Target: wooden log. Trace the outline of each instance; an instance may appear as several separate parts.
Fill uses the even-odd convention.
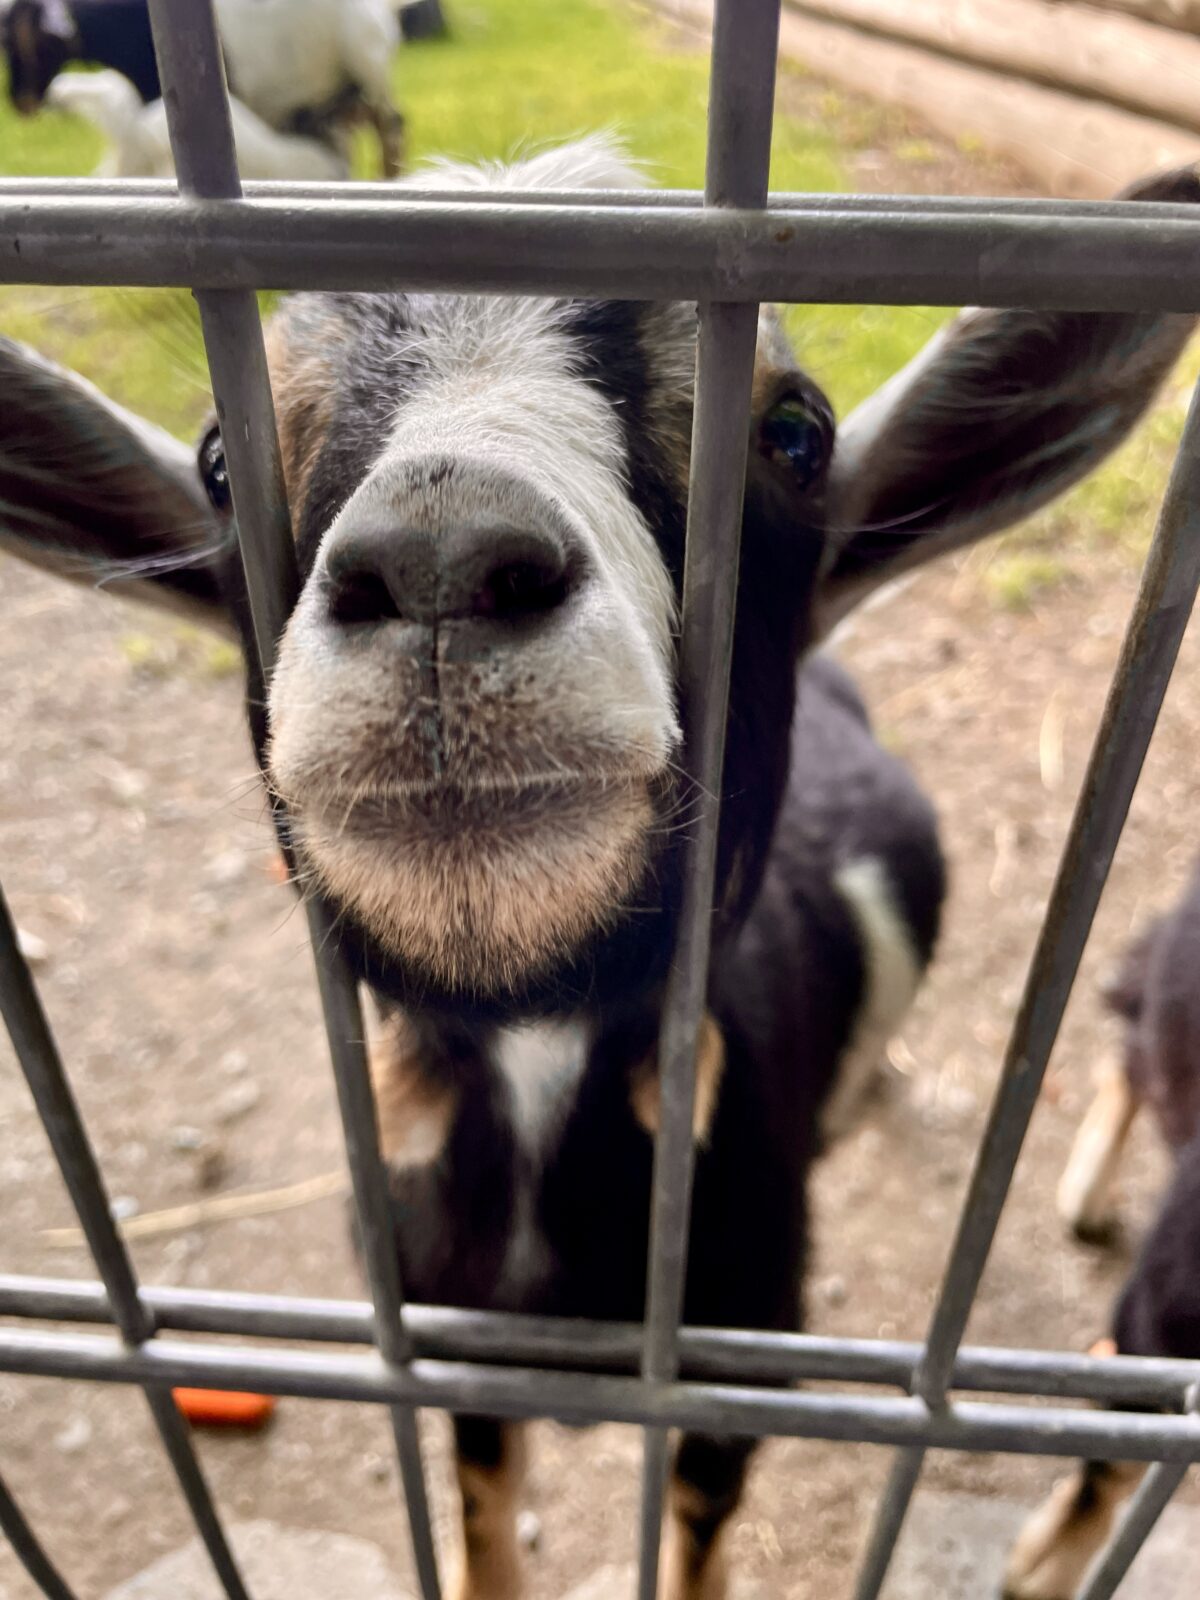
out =
[[[1200,38],[1179,35],[1147,22],[1060,0],[877,0],[785,0],[789,10],[862,29],[876,35],[912,42],[941,54],[1103,100],[1161,120],[1200,130]]]
[[[1016,78],[948,59],[926,50],[789,10],[781,23],[782,57],[875,100],[903,107],[952,141],[971,134],[994,152],[1017,162],[1046,194],[1069,198],[1105,198],[1141,175],[1200,159],[1200,138],[1177,127]],[[659,0],[659,10],[697,26],[711,27],[712,0]]]
[[[1200,0],[1091,0],[1091,4],[1097,8],[1124,13],[1168,27],[1200,34]],[[1074,8],[1077,0],[1057,0],[1062,4]]]

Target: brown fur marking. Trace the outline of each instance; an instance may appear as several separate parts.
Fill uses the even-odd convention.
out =
[[[336,392],[335,369],[326,352],[312,340],[311,332],[302,349],[293,338],[290,320],[286,309],[270,320],[265,333],[267,359],[276,413],[286,486],[294,517],[302,510],[312,474],[331,420]]]
[[[345,804],[323,816],[293,805],[296,835],[317,876],[336,898],[349,902],[382,945],[443,983],[509,987],[547,968],[612,918],[637,883],[654,810],[644,781],[612,782],[600,794],[581,785],[578,796],[563,790],[557,810],[518,819],[510,807],[489,823],[451,833],[395,811],[388,828],[359,837],[344,826]]]
[[[710,1013],[706,1012],[702,1021],[697,1047],[696,1086],[693,1119],[693,1132],[697,1144],[706,1145],[711,1130],[725,1065],[725,1045],[720,1029]],[[635,1068],[631,1083],[630,1099],[635,1118],[647,1133],[655,1137],[659,1127],[661,1100],[657,1055],[646,1058]]]
[[[503,1425],[503,1449],[499,1467],[490,1470],[460,1458],[457,1463],[457,1475],[462,1501],[464,1548],[461,1568],[450,1591],[453,1600],[519,1600],[522,1591],[520,1551],[516,1525],[517,1501],[526,1466],[526,1448],[523,1426],[511,1423]]]
[[[726,1600],[728,1576],[724,1537],[727,1524],[721,1523],[713,1537],[702,1540],[695,1531],[710,1520],[713,1509],[705,1496],[695,1487],[676,1478],[671,1481],[668,1500],[668,1516],[660,1570],[662,1600]]]
[[[370,1072],[376,1107],[381,1153],[388,1167],[395,1169],[431,1164],[438,1159],[444,1147],[458,1108],[458,1090],[439,1082],[423,1071],[409,1024],[400,1013],[388,1017],[370,1052]]]
[[[1023,1528],[1010,1557],[1005,1577],[1004,1600],[1072,1600],[1092,1563],[1110,1538],[1120,1507],[1137,1486],[1146,1470],[1145,1464],[1130,1463],[1083,1464],[1057,1483],[1046,1501]]]

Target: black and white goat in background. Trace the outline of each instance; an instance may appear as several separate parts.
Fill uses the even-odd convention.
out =
[[[395,177],[403,167],[403,120],[392,99],[391,68],[401,32],[393,0],[214,0],[235,114],[235,133],[244,176],[320,179],[348,174],[349,137],[355,122],[367,119],[378,133],[384,177]],[[0,0],[0,37],[7,60],[9,96],[19,112],[32,114],[49,98],[92,119],[114,142],[113,176],[156,175],[171,168],[147,0]],[[106,67],[128,80],[140,101],[159,108],[154,116],[139,115],[136,100],[111,79],[81,84],[58,77],[73,60]],[[315,156],[310,144],[339,159],[341,169],[331,173]]]
[[[336,907],[345,953],[378,1004],[373,1069],[404,1283],[417,1300],[584,1317],[638,1319],[643,1314],[660,1008],[680,911],[682,849],[692,797],[681,775],[676,651],[696,343],[693,305],[383,293],[293,296],[269,328],[270,362],[303,583],[270,685],[249,684],[250,721],[295,875]],[[785,1330],[799,1326],[806,1251],[806,1179],[837,1085],[872,1060],[908,1005],[937,937],[944,876],[932,810],[903,766],[876,743],[853,685],[815,645],[849,609],[899,572],[1023,517],[1097,464],[1142,414],[1192,328],[1189,317],[969,311],[839,429],[819,388],[798,367],[773,315],[762,315],[747,472],[708,1006],[700,1053],[688,1322]],[[77,579],[125,573],[131,591],[246,629],[220,432],[210,427],[198,458],[23,347],[0,346],[0,535],[11,550]],[[726,1592],[721,1534],[739,1498],[751,1443],[688,1434],[675,1458],[663,1585],[669,1600],[716,1600]],[[514,1517],[522,1454],[518,1426],[462,1416],[456,1430],[467,1537],[458,1600],[512,1600],[522,1592]],[[573,189],[638,181],[605,144],[594,142],[540,157],[506,173],[436,171],[433,181]],[[1138,196],[1197,201],[1200,184],[1189,169],[1141,186]]]
[[[1175,1159],[1174,1176],[1115,1309],[1111,1335],[1099,1348],[1111,1354],[1200,1360],[1200,864],[1173,910],[1153,923],[1131,947],[1104,998],[1125,1024],[1123,1056],[1101,1072],[1097,1095],[1077,1137],[1059,1192],[1060,1211],[1077,1234],[1094,1238],[1112,1223],[1112,1193],[1122,1151],[1138,1111],[1149,1106]],[[1111,1534],[1119,1508],[1144,1475],[1143,1464],[1087,1461],[1060,1484],[1024,1529],[1010,1559],[1006,1594],[1013,1600],[1072,1600],[1090,1565]]]

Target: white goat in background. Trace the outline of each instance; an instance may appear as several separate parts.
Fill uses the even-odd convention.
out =
[[[352,131],[356,123],[367,120],[378,134],[384,177],[398,176],[403,164],[403,120],[392,99],[391,66],[402,32],[392,0],[214,0],[234,108],[235,134],[245,177],[337,179],[348,175]],[[48,99],[92,120],[117,146],[100,171],[109,176],[165,175],[172,172],[145,0],[0,0],[0,44],[7,62],[9,98],[20,113],[31,115]],[[62,69],[75,61],[117,70],[130,88],[114,83],[111,71],[84,86]]]
[[[164,100],[160,99],[144,105],[130,80],[112,69],[63,75],[53,81],[46,97],[51,104],[85,118],[102,132],[111,145],[97,168],[97,175],[110,178],[172,177],[174,169]],[[348,164],[337,151],[317,139],[278,133],[235,98],[229,103],[239,168],[242,178],[268,180],[342,180],[349,176]]]

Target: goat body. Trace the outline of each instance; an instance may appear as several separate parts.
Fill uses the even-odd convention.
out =
[[[694,788],[682,775],[677,647],[695,368],[695,308],[689,305],[412,294],[310,295],[287,300],[268,329],[268,353],[303,586],[268,685],[248,662],[250,726],[294,875],[331,904],[344,954],[375,999],[371,1063],[405,1289],[419,1299],[612,1319],[639,1317],[644,1302],[661,1002],[676,943]],[[1079,478],[1129,431],[1187,336],[1190,318],[968,312],[840,429],[768,311],[760,319],[745,487],[707,1002],[697,1066],[696,1169],[685,1315],[692,1322],[785,1329],[800,1325],[807,1173],[827,1121],[841,1123],[932,953],[945,885],[932,810],[903,765],[879,746],[847,675],[814,647],[852,606],[916,562],[1007,525]],[[0,344],[0,542],[66,575],[125,573],[134,592],[249,631],[220,432],[209,428],[196,463],[180,447],[27,350]],[[469,1416],[456,1419],[467,1548],[457,1600],[512,1600],[521,1592],[514,1514],[523,1454],[516,1427]],[[689,1434],[675,1459],[663,1590],[668,1600],[718,1600],[725,1592],[721,1532],[739,1496],[750,1444]],[[626,187],[638,179],[609,144],[594,141],[501,170],[436,169],[424,183],[530,188]],[[1200,188],[1190,170],[1141,186],[1145,198],[1195,200]],[[210,537],[199,551],[181,532],[207,515]]]
[[[1078,1136],[1059,1191],[1060,1209],[1076,1233],[1088,1239],[1103,1231],[1110,1221],[1112,1191],[1125,1142],[1139,1109],[1149,1106],[1175,1159],[1175,1174],[1116,1306],[1108,1349],[1120,1355],[1200,1360],[1200,984],[1200,869],[1198,865],[1180,901],[1131,945],[1104,998],[1125,1024],[1122,1059],[1104,1070],[1097,1095]],[[1090,1564],[1111,1533],[1119,1506],[1141,1479],[1144,1469],[1132,1463],[1083,1462],[1023,1530],[1010,1560],[1007,1593],[1011,1600],[1071,1600]]]
[[[251,156],[261,156],[258,170],[242,169],[245,177],[326,177],[303,152],[270,152],[266,131],[305,137],[340,151],[339,177],[345,173],[347,125],[364,109],[380,135],[385,176],[395,176],[402,164],[402,119],[392,103],[390,72],[401,29],[389,0],[214,0],[231,91],[241,103],[242,138]],[[82,61],[112,68],[130,80],[142,102],[158,101],[160,92],[147,0],[11,0],[2,17],[11,99],[23,113],[36,110],[68,61]],[[158,132],[149,130],[131,142],[152,149]],[[160,164],[139,170],[166,171]],[[98,104],[79,96],[80,106]],[[294,163],[294,173],[278,170]]]
[[[117,178],[174,176],[174,166],[164,100],[142,104],[132,84],[118,72],[102,69],[94,73],[62,75],[51,85],[48,98],[52,104],[88,119],[106,136],[111,147],[98,169],[99,175]],[[234,97],[230,100],[231,119],[240,174],[245,179],[337,181],[348,177],[347,165],[335,151],[317,140],[276,132]]]
[[[58,73],[70,60],[95,63],[112,68],[129,80],[143,103],[160,99],[161,92],[147,0],[11,0],[0,16],[0,35],[7,59],[9,95],[17,109],[27,114],[37,109]]]
[[[369,101],[382,105],[389,103],[391,62],[400,39],[396,15],[388,0],[214,0],[233,92],[274,128],[285,129],[299,112],[331,104],[350,86],[360,90]]]

